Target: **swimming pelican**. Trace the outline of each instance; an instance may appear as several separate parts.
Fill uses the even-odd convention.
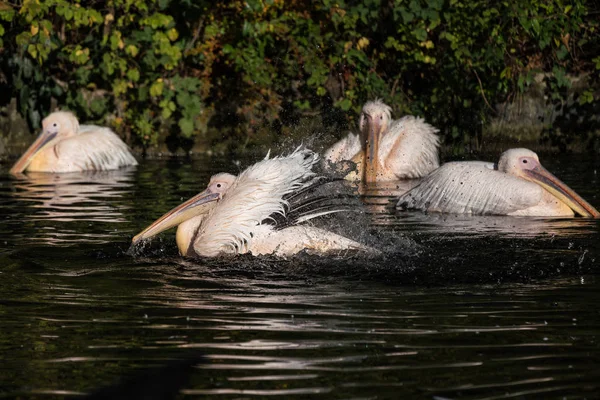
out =
[[[324,156],[325,160],[334,163],[344,160],[351,160],[357,164],[357,171],[348,175],[347,179],[354,180],[362,180],[366,182],[389,181],[420,178],[428,174],[439,166],[438,154],[439,138],[436,134],[438,130],[425,122],[422,118],[407,116],[395,121],[391,121],[391,108],[379,100],[367,102],[363,107],[359,121],[360,135],[350,133],[327,150]]]
[[[506,150],[501,156],[497,165],[480,161],[462,162],[452,162],[445,164],[423,179],[419,185],[399,198],[398,209],[416,209],[431,212],[486,215],[540,216],[573,216],[574,212],[585,217],[600,218],[599,212],[565,184],[540,165],[537,154],[530,150],[522,148]]]
[[[133,238],[133,245],[177,225],[176,240],[180,253],[185,256],[199,256],[212,257],[224,254],[237,254],[250,253],[254,255],[272,254],[282,256],[292,255],[304,250],[316,253],[325,253],[338,250],[370,250],[366,246],[336,234],[309,225],[300,225],[303,221],[335,211],[330,209],[317,209],[312,212],[298,214],[296,218],[280,228],[274,223],[277,216],[286,215],[289,198],[302,193],[313,185],[317,177],[312,171],[313,165],[318,162],[318,155],[308,149],[298,149],[287,157],[267,158],[253,165],[237,176],[221,173],[212,177],[207,189],[167,213]]]
[[[110,170],[132,165],[137,165],[137,162],[130,152],[126,144],[109,128],[90,125],[80,125],[75,115],[70,112],[59,111],[51,114],[44,119],[42,123],[43,129],[40,135],[9,171],[13,174],[21,173],[25,170],[29,171],[62,173],[69,172],[78,172],[88,170]]]

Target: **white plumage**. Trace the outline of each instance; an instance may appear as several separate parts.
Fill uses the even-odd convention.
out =
[[[351,132],[349,132],[347,136],[341,139],[324,152],[323,159],[327,162],[336,163],[345,160],[351,160],[356,155],[362,151],[360,136]]]
[[[439,166],[438,150],[439,144],[438,130],[418,117],[406,116],[398,120],[392,121],[391,116],[391,108],[379,100],[367,102],[363,107],[359,121],[360,135],[350,133],[332,146],[324,154],[324,160],[334,163],[344,160],[351,160],[357,164],[357,172],[349,175],[349,179],[363,180],[365,173],[365,160],[368,146],[377,146],[375,165],[376,173],[375,181],[389,181],[405,179],[421,178]]]
[[[319,158],[314,152],[304,149],[299,149],[285,157],[267,158],[251,166],[236,177],[221,174],[212,178],[208,190],[187,201],[194,208],[202,201],[203,212],[179,222],[177,233],[177,242],[181,254],[190,256],[197,255],[211,257],[223,254],[237,254],[250,253],[254,255],[271,254],[282,256],[292,255],[304,250],[317,253],[351,249],[369,250],[359,243],[328,231],[307,225],[299,225],[295,223],[279,230],[272,217],[277,214],[285,216],[287,205],[285,197],[301,191],[314,183],[315,173],[311,170]],[[168,213],[134,238],[134,243],[151,236],[173,225],[170,221],[186,210],[181,206]],[[202,199],[220,193],[220,200],[210,203],[211,207],[206,212],[206,203]],[[316,211],[313,216],[303,216],[303,221],[323,214]]]
[[[399,198],[398,209],[415,209],[430,212],[483,215],[560,216],[573,216],[573,209],[584,216],[595,216],[595,209],[541,166],[535,153],[526,149],[511,149],[502,154],[498,165],[479,161],[463,162],[452,162],[445,164],[423,179],[420,184]]]
[[[411,116],[406,116],[398,120],[393,121],[389,129],[382,137],[379,153],[379,161],[382,166],[379,180],[385,181],[401,179],[411,179],[423,177],[439,167],[438,149],[439,145],[438,129],[425,122],[423,118]]]
[[[415,188],[400,198],[399,204],[402,208],[424,210],[431,212],[437,212],[467,214],[509,215],[514,212],[534,206],[541,200],[543,188],[539,185],[504,173],[494,169],[494,163],[475,162],[453,162],[447,163],[430,174]]]
[[[127,145],[109,128],[92,125],[80,125],[74,115],[69,112],[55,112],[44,119],[42,133],[11,169],[11,173],[19,173],[25,170],[31,171],[60,173],[93,170],[99,171],[116,169],[126,166],[137,165],[137,162],[131,153]]]
[[[300,188],[315,175],[312,171],[312,167],[317,159],[317,154],[307,150],[295,152],[287,157],[267,158],[261,162],[253,165],[241,173],[227,190],[216,208],[210,211],[200,226],[194,248],[199,255],[213,256],[222,253],[246,253],[258,239],[253,237],[258,226],[273,213],[284,214],[284,196]]]

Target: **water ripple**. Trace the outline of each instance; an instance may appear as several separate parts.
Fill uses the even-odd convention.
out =
[[[237,172],[238,167],[232,163],[179,160],[150,160],[130,171],[84,176],[0,177],[0,209],[4,217],[0,233],[0,313],[0,353],[4,357],[0,367],[0,398],[75,397],[123,377],[191,357],[203,358],[192,369],[190,380],[181,390],[183,398],[248,398],[252,397],[373,399],[392,398],[454,399],[545,398],[595,398],[600,388],[598,366],[599,293],[600,227],[598,221],[579,219],[538,219],[450,216],[398,213],[393,208],[393,190],[366,193],[364,199],[371,214],[339,220],[339,228],[387,251],[383,258],[340,257],[323,259],[307,257],[285,259],[243,257],[219,260],[187,260],[177,256],[172,233],[165,233],[138,257],[124,256],[132,235],[185,198],[197,193],[214,169]],[[565,178],[582,177],[573,187],[593,202],[596,187],[584,187],[587,168]],[[362,217],[371,224],[365,229]]]

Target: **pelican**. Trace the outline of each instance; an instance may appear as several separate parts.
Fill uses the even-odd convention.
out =
[[[309,219],[336,211],[329,209],[319,209],[299,215],[294,221],[286,220],[282,228],[274,224],[278,216],[286,216],[286,210],[291,203],[287,200],[309,189],[318,178],[312,170],[313,165],[318,162],[318,155],[307,149],[298,149],[287,157],[267,158],[249,167],[238,176],[222,173],[212,176],[207,189],[165,214],[132,239],[133,245],[177,225],[176,242],[181,255],[191,257],[197,256],[212,257],[224,254],[237,254],[250,253],[254,255],[273,254],[279,256],[289,256],[304,250],[320,254],[341,250],[370,250],[366,246],[331,232],[301,223]]]
[[[497,165],[480,161],[462,162],[452,162],[445,164],[423,179],[420,184],[399,198],[398,209],[414,209],[432,212],[484,215],[540,216],[572,216],[576,213],[585,217],[600,218],[600,213],[592,206],[540,164],[537,154],[530,150],[522,148],[508,150],[501,154]]]
[[[10,171],[13,175],[28,171],[62,173],[92,170],[110,170],[132,165],[137,165],[137,162],[130,152],[126,144],[109,128],[90,125],[80,125],[75,115],[70,112],[60,111],[48,115],[42,122],[43,129],[40,135],[14,165]]]
[[[334,163],[344,160],[351,160],[357,164],[356,171],[348,175],[347,179],[354,180],[362,180],[368,183],[420,178],[428,174],[439,166],[438,154],[439,138],[436,134],[438,130],[420,118],[412,116],[406,116],[398,120],[392,121],[391,116],[391,108],[380,100],[368,101],[363,107],[359,121],[360,135],[350,133],[326,151],[324,155],[324,160]]]

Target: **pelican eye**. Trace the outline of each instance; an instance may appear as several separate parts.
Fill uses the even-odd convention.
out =
[[[57,123],[53,123],[53,126],[56,127],[57,125]]]
[[[219,183],[215,186],[217,186],[217,188],[221,188],[222,185]]]
[[[525,159],[524,159],[521,161],[525,164],[526,164],[529,162]]]

